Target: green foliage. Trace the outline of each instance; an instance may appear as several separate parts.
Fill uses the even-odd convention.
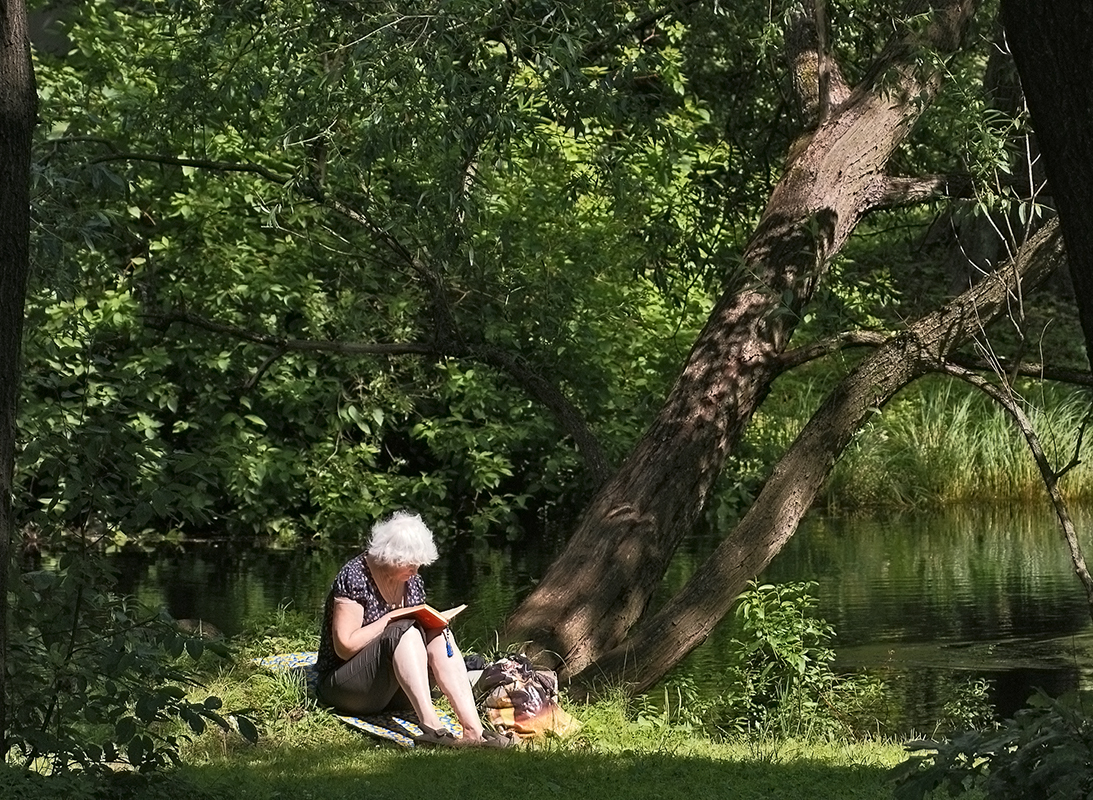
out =
[[[944,704],[942,711],[944,716],[942,723],[950,730],[986,729],[992,726],[995,717],[993,705],[990,698],[991,681],[982,678],[968,681],[955,687],[952,697]]]
[[[56,800],[59,796],[71,800],[136,800],[169,796],[185,797],[189,800],[213,800],[229,796],[220,791],[197,785],[179,774],[155,773],[137,773],[126,771],[103,773],[68,773],[48,776],[18,768],[10,764],[0,763],[0,796],[22,800]]]
[[[18,464],[19,509],[74,528],[100,517],[115,538],[191,532],[350,539],[391,508],[410,505],[424,512],[443,535],[517,534],[530,514],[581,504],[590,489],[581,455],[536,391],[482,354],[498,351],[562,392],[617,464],[656,412],[716,294],[739,279],[739,256],[764,205],[797,124],[783,109],[779,9],[689,6],[633,37],[631,12],[612,4],[557,0],[501,10],[495,3],[371,3],[362,8],[288,0],[229,5],[191,0],[130,4],[95,0],[72,12],[67,57],[38,57],[42,117],[35,185],[37,280],[28,307],[23,453]],[[836,264],[800,330],[807,339],[853,324],[877,327],[899,315],[891,250],[910,236],[882,230]],[[830,10],[846,74],[856,75],[880,47],[888,11],[855,1]],[[708,513],[725,521],[754,496],[775,450],[763,438],[735,461]],[[288,340],[334,343],[411,343],[436,350],[428,356],[347,355],[277,345]],[[907,166],[934,170],[945,149],[938,124],[909,149]],[[240,336],[163,320],[179,311],[211,319]],[[974,78],[974,59],[948,65],[962,92]],[[944,112],[964,120],[965,103]]]
[[[73,769],[108,770],[116,764],[127,764],[140,771],[155,770],[177,762],[185,738],[203,732],[210,723],[226,730],[232,727],[218,697],[190,700],[187,693],[197,687],[193,665],[207,652],[227,657],[225,646],[184,634],[165,614],[144,612],[109,592],[111,580],[98,559],[89,555],[64,555],[55,570],[26,572],[14,579],[8,671],[9,701],[8,740],[16,763],[61,774]],[[233,716],[235,727],[248,738],[254,738],[253,725],[242,716]]]
[[[978,790],[992,800],[1076,800],[1088,797],[1093,790],[1093,721],[1074,695],[1055,700],[1039,693],[1029,708],[1023,709],[998,729],[968,731],[943,742],[918,742],[908,745],[909,750],[926,754],[912,756],[892,773],[897,782],[896,797],[900,800],[920,800],[936,789],[944,788],[954,795]]]
[[[738,601],[735,614],[736,631],[726,681],[729,687],[721,697],[721,724],[735,731],[760,733],[766,736],[827,736],[833,733],[876,733],[876,727],[891,715],[890,703],[880,682],[864,677],[839,677],[832,670],[835,653],[830,645],[835,633],[830,624],[815,615],[816,599],[809,593],[813,584],[758,585],[754,581]]]
[[[70,26],[71,54],[38,64],[44,122],[36,184],[38,283],[29,303],[26,450],[19,464],[21,506],[76,527],[93,514],[127,537],[178,529],[349,538],[395,506],[415,506],[441,529],[514,532],[526,510],[580,499],[588,489],[579,455],[535,396],[505,373],[464,356],[427,361],[286,351],[181,325],[157,326],[157,315],[184,309],[259,336],[347,342],[425,342],[439,349],[497,348],[564,391],[617,460],[650,418],[710,300],[694,276],[718,266],[725,236],[708,220],[722,211],[710,178],[732,154],[717,142],[705,101],[687,95],[678,24],[667,47],[620,47],[608,73],[581,63],[581,51],[611,8],[551,3],[551,10],[507,17],[485,2],[410,14],[398,4],[373,4],[363,15],[297,2],[266,3],[243,14],[217,3],[159,3],[137,9],[102,0],[82,6]],[[636,74],[662,79],[668,91],[641,116],[629,104]],[[83,450],[121,456],[73,463]]]
[[[712,730],[711,717],[715,715],[719,701],[704,696],[691,678],[682,677],[669,681],[664,685],[661,695],[654,700],[650,695],[644,695],[635,699],[635,727],[660,737],[663,743],[675,737],[707,734]]]

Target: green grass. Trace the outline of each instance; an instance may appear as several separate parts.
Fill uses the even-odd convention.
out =
[[[716,739],[668,724],[658,725],[635,720],[634,706],[620,695],[591,705],[565,704],[583,723],[581,731],[565,740],[551,739],[507,751],[403,749],[345,726],[306,697],[298,681],[251,666],[249,657],[272,653],[257,642],[242,647],[238,658],[209,675],[206,690],[223,698],[226,708],[248,707],[262,735],[256,746],[233,734],[213,729],[192,740],[184,754],[186,765],[171,776],[188,797],[231,800],[325,800],[422,797],[466,797],[478,800],[564,797],[603,800],[652,798],[890,798],[893,789],[887,771],[906,757],[899,743],[888,741],[805,741],[763,738]]]
[[[674,798],[890,798],[892,787],[885,774],[902,756],[895,745],[865,744],[820,746],[785,742],[766,745],[722,744],[696,739],[674,740],[657,749],[632,748],[618,749],[584,741],[579,745],[548,745],[501,752],[463,751],[404,751],[352,734],[309,745],[260,746],[224,758],[186,767],[179,774],[199,795],[247,800],[286,798],[337,800],[344,798],[469,797],[483,800],[562,797],[619,800]]]
[[[187,751],[187,766],[177,774],[195,796],[237,800],[399,798],[411,797],[534,798],[570,797],[603,800],[653,798],[891,798],[892,787],[887,771],[905,757],[900,745],[888,741],[812,742],[753,738],[721,741],[673,730],[639,726],[632,721],[621,698],[589,706],[567,706],[585,723],[581,732],[566,740],[549,740],[508,751],[407,750],[368,737],[341,724],[320,709],[309,708],[303,716],[263,713],[264,736],[255,747],[217,731],[202,735]]]
[[[251,659],[289,650],[315,648],[314,620],[282,611],[256,623],[253,635],[235,640],[233,657],[224,661],[206,653],[199,662],[201,686],[192,696],[197,701],[211,694],[223,699],[223,712],[244,711],[260,731],[255,745],[234,732],[211,727],[183,745],[182,765],[162,775],[144,776],[122,771],[108,780],[70,774],[52,777],[0,770],[0,797],[46,800],[62,795],[68,800],[354,800],[467,797],[477,800],[560,797],[629,800],[644,798],[733,798],[737,800],[805,797],[811,800],[891,797],[893,786],[887,772],[906,757],[900,743],[889,741],[706,736],[694,727],[650,712],[646,703],[628,701],[620,694],[590,705],[564,704],[583,724],[580,732],[565,739],[549,739],[505,751],[405,749],[346,726],[308,697],[299,678],[258,668]]]

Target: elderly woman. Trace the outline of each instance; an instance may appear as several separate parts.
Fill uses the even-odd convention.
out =
[[[504,747],[512,740],[484,729],[476,709],[464,660],[447,629],[427,631],[409,618],[391,619],[397,609],[425,603],[425,588],[417,568],[433,563],[438,556],[431,532],[418,515],[399,512],[374,527],[366,551],[349,561],[336,576],[326,600],[317,668],[319,676],[318,698],[339,713],[358,716],[389,710],[412,708],[424,733],[417,741],[430,744]],[[432,702],[432,681],[448,699],[464,732],[458,738],[445,729]]]

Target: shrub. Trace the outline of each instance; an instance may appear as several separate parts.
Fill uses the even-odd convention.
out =
[[[13,581],[14,593],[9,655],[9,763],[56,774],[78,769],[106,773],[112,764],[126,764],[143,772],[178,762],[180,745],[190,733],[201,733],[209,722],[225,729],[231,728],[216,696],[192,702],[187,692],[199,686],[194,668],[207,650],[226,657],[226,646],[186,634],[166,614],[139,610],[127,599],[108,592],[112,581],[97,555],[65,555],[56,570],[27,572]],[[234,717],[235,726],[245,735],[254,737],[254,726],[243,717]]]
[[[1084,800],[1093,794],[1093,722],[1074,695],[1054,700],[1040,692],[1031,702],[1031,707],[1022,710],[996,730],[970,730],[945,741],[923,741],[911,743],[907,749],[924,754],[912,756],[892,772],[898,786],[895,793],[897,800],[920,800],[936,789],[943,787],[952,795],[978,789],[990,800]]]
[[[876,679],[863,676],[840,677],[832,669],[835,653],[831,646],[835,631],[831,625],[815,614],[816,599],[808,592],[816,585],[812,582],[762,586],[753,582],[736,606],[737,637],[733,639],[727,678],[730,687],[723,697],[723,718],[732,729],[778,735],[828,735],[836,730],[863,733],[888,716],[888,699],[882,683]]]

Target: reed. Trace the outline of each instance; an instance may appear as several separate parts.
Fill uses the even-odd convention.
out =
[[[831,510],[845,512],[870,508],[931,509],[961,505],[999,505],[1044,502],[1047,493],[1025,440],[1009,416],[986,396],[952,381],[938,380],[921,381],[899,396],[863,430],[835,468],[821,501]],[[1052,466],[1058,470],[1071,461],[1082,425],[1090,409],[1088,397],[1080,392],[1040,388],[1023,396],[1024,410],[1031,420]],[[1093,468],[1081,462],[1064,476],[1059,485],[1068,502],[1083,505],[1093,501]]]

